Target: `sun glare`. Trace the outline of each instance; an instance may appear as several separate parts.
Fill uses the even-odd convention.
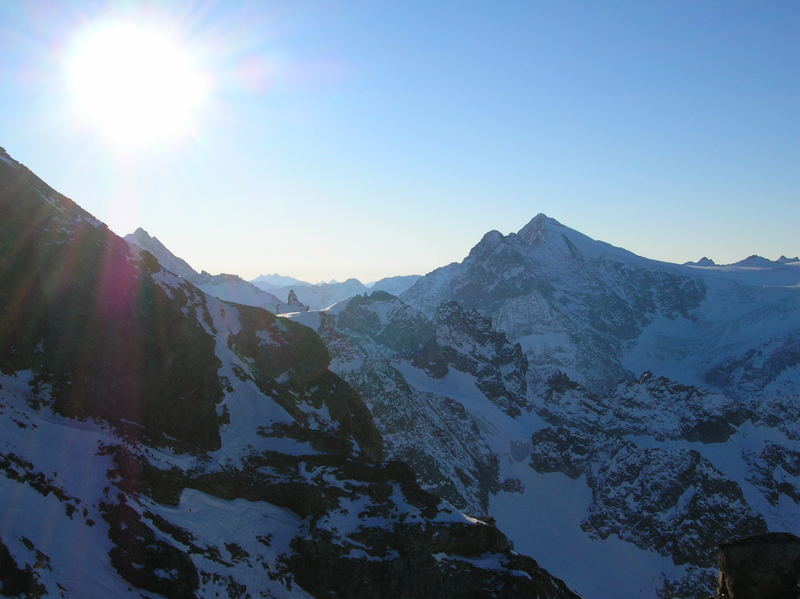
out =
[[[192,133],[209,90],[209,80],[195,62],[188,49],[167,31],[126,22],[115,22],[89,28],[77,37],[66,59],[65,72],[76,109],[82,121],[96,128],[111,141],[119,145],[134,146],[156,143],[183,137]]]

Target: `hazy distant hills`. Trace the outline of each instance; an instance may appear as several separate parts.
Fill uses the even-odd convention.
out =
[[[683,265],[687,266],[701,268],[709,275],[733,279],[752,285],[760,286],[785,287],[800,286],[800,258],[796,257],[790,258],[782,255],[776,260],[772,260],[756,255],[752,255],[733,264],[719,265],[712,260],[705,257],[696,262],[688,262]]]
[[[313,284],[300,281],[291,277],[286,277],[279,275],[263,275],[251,281],[257,287],[281,298],[288,297],[289,292],[294,290],[300,302],[307,305],[312,309],[321,309],[348,298],[373,290],[382,290],[396,295],[403,292],[413,285],[420,276],[416,275],[398,276],[384,278],[369,286],[354,278],[341,282],[333,282]]]
[[[408,275],[404,276],[387,277],[377,281],[370,288],[375,291],[383,291],[398,296],[411,287],[422,276],[418,275]]]
[[[313,285],[309,282],[300,280],[290,276],[285,276],[274,273],[276,274],[265,275],[261,275],[250,281],[250,282],[259,287],[265,289],[288,287],[295,285]]]
[[[718,265],[711,259],[704,257],[697,261],[690,261],[683,264],[689,266],[715,267],[718,266],[722,267],[726,266],[731,267],[752,267],[766,269],[773,269],[782,266],[800,262],[800,257],[795,257],[791,258],[781,255],[778,259],[773,261],[758,255],[752,255],[742,260],[728,265]]]

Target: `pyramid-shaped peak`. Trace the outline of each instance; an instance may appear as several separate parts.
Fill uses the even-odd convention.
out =
[[[140,226],[131,234],[127,234],[124,238],[126,242],[144,249],[153,254],[161,265],[164,268],[186,279],[190,279],[195,276],[201,276],[205,278],[212,276],[204,271],[199,275],[187,262],[175,255],[156,237],[152,236]]]
[[[133,236],[137,238],[148,239],[152,239],[153,237],[145,230],[141,227],[137,227],[135,231],[133,232]]]
[[[145,248],[151,251],[156,250],[170,251],[154,236],[149,234],[146,230],[141,227],[139,227],[131,234],[125,236],[125,239],[131,240]]]
[[[521,229],[519,230],[518,235],[524,242],[533,245],[541,242],[544,235],[547,230],[551,230],[555,227],[564,227],[561,223],[554,219],[549,217],[543,213],[539,213]]]

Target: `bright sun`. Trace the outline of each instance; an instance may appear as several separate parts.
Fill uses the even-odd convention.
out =
[[[113,22],[89,28],[76,38],[72,51],[68,53],[65,67],[68,83],[81,119],[95,127],[113,143],[126,146],[140,146],[183,137],[192,133],[209,90],[209,79],[195,63],[188,49],[166,31],[126,22]]]

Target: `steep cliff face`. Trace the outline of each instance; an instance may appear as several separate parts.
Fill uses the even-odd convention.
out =
[[[194,597],[425,596],[426,585],[443,595],[575,597],[564,584],[512,549],[498,529],[465,516],[418,485],[411,470],[400,462],[383,463],[383,442],[368,409],[351,386],[328,369],[330,354],[314,331],[260,309],[219,301],[163,267],[149,251],[134,251],[102,224],[2,152],[0,164],[0,505],[0,590],[7,595],[74,597]]]

